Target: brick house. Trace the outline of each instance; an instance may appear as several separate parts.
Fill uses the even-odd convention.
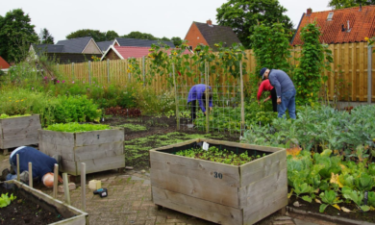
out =
[[[0,70],[4,70],[9,68],[10,66],[0,55]]]
[[[207,23],[193,22],[188,31],[184,39],[187,40],[187,44],[194,49],[197,45],[201,44],[210,46],[213,50],[217,48],[213,45],[217,43],[223,42],[224,46],[230,46],[234,43],[241,43],[237,36],[230,27],[223,26],[213,25],[211,20],[207,20]]]
[[[291,45],[301,45],[302,41],[300,35],[302,28],[308,24],[316,21],[318,26],[319,26],[322,34],[320,38],[321,43],[332,44],[342,43],[365,42],[365,37],[371,37],[375,35],[375,6],[371,5],[372,6],[364,6],[348,8],[318,12],[313,12],[310,8],[303,15],[294,36],[291,41]]]
[[[94,56],[100,58],[102,57],[102,51],[96,43],[93,38],[89,37],[83,37],[77,38],[67,40],[63,40],[58,42],[54,45],[50,44],[36,45],[31,45],[29,51],[33,56],[34,60],[44,54],[51,60],[55,60],[60,63],[64,64],[65,63],[70,63],[74,62],[76,63],[88,61]]]

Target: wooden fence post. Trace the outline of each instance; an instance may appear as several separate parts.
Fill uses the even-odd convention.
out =
[[[107,82],[110,83],[110,63],[108,58],[107,61]]]
[[[81,165],[81,185],[82,193],[81,191],[82,201],[82,210],[85,211],[86,211],[86,164],[82,162]]]
[[[32,163],[30,162],[28,163],[29,177],[29,185],[32,189],[33,187],[33,178],[32,167]]]
[[[368,74],[368,91],[367,102],[370,104],[372,100],[372,45],[369,45],[368,48],[368,66],[367,70]]]
[[[74,82],[74,61],[72,64],[72,78]]]
[[[91,84],[91,61],[88,61],[88,70],[89,80],[89,84]]]

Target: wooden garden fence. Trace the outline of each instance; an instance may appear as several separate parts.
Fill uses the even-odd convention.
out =
[[[328,47],[332,52],[333,62],[331,65],[331,71],[324,72],[328,77],[328,82],[327,87],[329,99],[332,100],[357,101],[362,102],[366,101],[370,102],[375,100],[375,78],[374,74],[375,68],[375,60],[372,51],[372,46],[368,47],[366,43],[363,42],[359,43],[332,44]],[[141,75],[135,75],[127,72],[129,65],[128,60],[117,60],[96,62],[74,63],[55,66],[66,81],[96,82],[100,84],[106,84],[113,82],[118,84],[125,85],[131,81],[139,81],[154,88],[157,93],[162,93],[170,90],[173,86],[171,74],[156,74],[151,76],[149,69],[149,60],[145,58],[138,58],[137,61],[140,66],[141,71]],[[228,74],[222,74],[219,68],[215,73],[210,73],[209,83],[218,82],[222,84],[223,89],[228,89],[228,86],[232,86],[231,92],[238,90],[239,84],[239,80]],[[185,86],[191,86],[202,81],[199,80],[205,76],[199,72],[197,66],[191,66],[196,75],[192,77],[182,74],[177,76],[177,83],[185,83]],[[246,62],[246,70],[247,74],[255,73],[256,67],[256,61],[252,50],[246,50],[247,59]],[[292,51],[292,56],[289,60],[292,65],[296,66],[302,50],[296,46]],[[249,90],[250,86],[249,81],[249,75],[244,75],[244,80],[245,90]],[[211,65],[216,64],[213,61]]]

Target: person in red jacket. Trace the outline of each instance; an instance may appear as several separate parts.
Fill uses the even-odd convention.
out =
[[[271,99],[272,99],[273,111],[276,112],[277,112],[277,96],[275,88],[271,85],[269,80],[267,79],[262,81],[259,87],[257,95],[258,104],[260,104],[260,98],[262,94],[263,91],[270,91],[270,96],[263,100],[263,102],[265,102]]]

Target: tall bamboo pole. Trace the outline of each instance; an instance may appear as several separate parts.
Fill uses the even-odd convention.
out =
[[[245,121],[244,104],[244,95],[243,78],[242,65],[242,61],[239,62],[240,70],[240,81],[241,97],[241,129],[240,133],[242,136],[245,129]]]
[[[205,65],[205,85],[206,87],[205,92],[206,108],[206,133],[209,133],[209,73],[209,64],[206,60]]]
[[[172,65],[172,70],[173,80],[175,96],[176,110],[176,118],[177,126],[177,130],[180,130],[180,121],[179,112],[178,103],[177,90],[177,86],[175,74],[175,66],[173,62]]]

